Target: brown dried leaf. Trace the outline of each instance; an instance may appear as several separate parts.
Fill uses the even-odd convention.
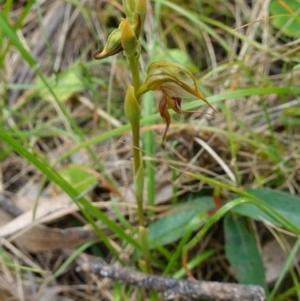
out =
[[[62,217],[73,212],[77,210],[76,205],[72,202],[68,196],[64,195],[60,195],[56,197],[51,199],[45,198],[41,199],[37,209],[35,220],[33,220],[33,213],[31,209],[1,227],[0,228],[0,237],[7,238],[19,232],[20,231],[24,231],[24,229],[29,228],[42,223],[49,222]]]
[[[52,287],[48,287],[43,290],[42,294],[38,297],[37,301],[72,301],[75,300],[68,297],[62,296],[57,295],[59,294],[70,290],[73,288],[66,286],[56,286]]]
[[[27,251],[34,252],[62,249],[74,248],[78,246],[87,242],[99,240],[96,234],[93,229],[80,227],[63,229],[46,227],[47,226],[39,225],[35,227],[30,229],[21,235],[17,237],[14,241],[21,247],[25,248]]]
[[[156,195],[155,199],[155,203],[156,205],[165,203],[172,198],[173,194],[173,186],[170,184],[166,184],[158,189]]]
[[[282,270],[286,261],[287,256],[284,252],[282,248],[279,244],[277,240],[274,239],[270,241],[263,247],[262,252],[263,260],[265,268],[266,282],[269,283],[275,282],[282,271]],[[296,238],[288,236],[286,236],[285,239],[290,248],[295,244],[296,240]],[[296,259],[299,263],[300,259],[300,252],[299,250],[296,256]]]
[[[13,218],[9,215],[11,214],[9,214],[2,209],[0,209],[0,226],[5,225],[11,221],[12,219]]]

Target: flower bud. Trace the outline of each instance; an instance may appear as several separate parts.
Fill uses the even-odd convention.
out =
[[[132,128],[140,126],[139,125],[140,115],[141,111],[140,106],[136,98],[133,86],[130,85],[128,88],[126,95],[125,100],[124,108],[125,114],[132,127]]]
[[[106,44],[104,49],[102,51],[98,50],[93,54],[94,59],[102,59],[113,55],[118,53],[118,52],[122,51],[121,38],[122,29],[124,25],[125,20],[123,18],[119,26],[119,28],[114,30],[109,36]]]
[[[139,44],[136,35],[134,31],[130,25],[128,20],[126,20],[123,27],[121,37],[121,44],[124,50],[127,55],[134,56],[138,53],[139,49]]]
[[[136,5],[135,4],[135,0],[122,0],[124,10],[127,17],[130,18],[134,12],[135,10]]]
[[[128,50],[132,49],[133,46],[136,52],[138,43],[137,39],[139,38],[142,28],[141,17],[139,13],[135,13],[130,19],[122,19],[118,29],[114,30],[109,36],[106,45],[102,51],[98,50],[93,55],[94,59],[102,59],[113,55],[118,53],[122,51],[123,49],[122,43],[128,43]],[[121,41],[124,27],[126,25],[127,28],[124,33],[125,37],[124,36],[123,42]],[[130,32],[133,31],[133,35],[132,32]]]
[[[147,9],[146,0],[137,0],[136,3],[135,12],[139,15],[141,20],[141,26],[140,24],[141,29],[143,27],[147,12]]]

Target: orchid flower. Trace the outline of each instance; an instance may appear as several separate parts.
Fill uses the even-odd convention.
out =
[[[155,91],[162,91],[162,97],[159,103],[159,110],[161,117],[166,120],[166,126],[163,138],[164,140],[171,122],[171,118],[167,108],[170,108],[179,114],[186,113],[191,113],[191,111],[185,111],[181,110],[181,104],[182,98],[192,99],[198,98],[203,101],[215,111],[215,110],[197,88],[196,80],[189,70],[179,64],[166,61],[158,61],[160,62],[155,62],[149,65],[146,79],[144,83],[137,92],[137,96],[145,93],[150,90]]]

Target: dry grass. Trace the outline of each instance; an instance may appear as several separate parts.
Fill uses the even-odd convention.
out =
[[[174,117],[165,148],[161,148],[160,143],[164,122],[154,125],[149,122],[141,130],[146,133],[155,129],[155,153],[145,152],[145,162],[153,162],[156,178],[156,194],[154,215],[148,217],[149,222],[167,214],[172,201],[184,201],[191,192],[202,192],[212,195],[211,186],[171,170],[170,165],[235,185],[244,189],[251,187],[269,187],[287,191],[294,195],[300,195],[300,165],[299,96],[300,75],[299,60],[300,38],[291,39],[273,27],[269,18],[269,1],[191,1],[159,6],[158,2],[148,2],[149,12],[146,22],[141,66],[144,70],[150,60],[155,60],[154,48],[160,56],[169,56],[171,47],[179,49],[190,57],[190,66],[207,95],[222,96],[211,99],[219,110],[215,115],[209,107],[185,117]],[[87,223],[74,204],[60,188],[50,183],[39,170],[0,141],[1,150],[0,175],[0,231],[1,237],[0,300],[115,300],[116,292],[122,292],[135,301],[138,292],[125,289],[109,280],[75,271],[76,264],[70,264],[58,275],[52,276],[81,244],[98,240],[97,236],[91,229],[81,226]],[[120,2],[87,0],[68,2],[58,1],[40,1],[31,8],[18,31],[19,38],[38,63],[44,75],[49,78],[68,70],[77,76],[78,86],[57,90],[59,98],[88,141],[127,123],[123,114],[123,96],[131,78],[122,55],[99,64],[91,59],[99,43],[102,49],[109,32],[116,26],[123,13]],[[96,177],[97,181],[86,193],[87,197],[111,219],[119,223],[121,219],[115,209],[113,199],[118,197],[99,167],[100,160],[108,174],[113,177],[123,195],[118,201],[120,211],[129,224],[136,224],[131,172],[131,140],[127,130],[91,145],[96,159],[83,147],[60,161],[62,156],[82,143],[71,124],[50,96],[40,88],[34,71],[15,48],[3,38],[2,53],[3,60],[2,84],[0,90],[2,100],[1,130],[6,129],[29,150],[43,156],[58,170],[63,170],[71,163],[85,166],[86,172]],[[201,243],[201,249],[214,248],[218,251],[195,272],[197,279],[235,281],[224,254],[222,225],[218,223]],[[124,261],[130,266],[136,266],[135,250],[116,239],[108,227],[100,225]],[[100,255],[113,264],[116,260],[102,243],[85,245],[88,254]],[[13,1],[9,14],[11,24],[17,24],[27,1]],[[263,245],[272,235],[260,224],[257,231]],[[228,191],[221,191],[222,201],[230,200],[232,196]],[[38,207],[36,220],[32,222],[32,209]],[[276,91],[277,87],[292,89],[283,93]],[[242,93],[247,89],[253,89],[253,93]],[[208,29],[201,28],[202,21]],[[200,253],[197,248],[192,254]]]

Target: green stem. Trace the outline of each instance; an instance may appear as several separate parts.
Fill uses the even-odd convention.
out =
[[[134,166],[134,174],[136,175],[140,167],[141,162],[140,157],[140,150],[139,146],[140,136],[140,125],[138,122],[138,126],[134,127],[132,127],[133,143],[133,148]]]
[[[135,92],[136,93],[140,87],[140,78],[139,73],[138,62],[139,56],[136,57],[132,56],[128,56],[128,59],[132,75],[133,81],[133,85]],[[140,97],[137,97],[138,102],[140,105]]]
[[[140,175],[140,170],[142,162],[141,161],[141,155],[139,147],[140,134],[140,130],[139,123],[137,127],[132,127],[133,143],[134,168],[134,176],[136,184],[136,199],[138,208],[138,212],[139,226],[144,227],[145,225],[144,217],[143,202],[143,193],[144,179],[144,175]]]
[[[143,206],[143,198],[144,176],[143,163],[141,159],[142,158],[140,150],[140,119],[132,126],[133,144],[134,170],[135,188],[138,215],[139,223],[139,237],[142,249],[146,272],[151,273],[150,257],[149,254],[147,229],[145,227],[144,213]],[[127,55],[132,75],[134,91],[136,94],[141,85],[138,64],[139,56]],[[140,97],[137,97],[137,101],[139,105],[141,105],[141,101]]]
[[[152,273],[152,271],[150,263],[150,255],[148,245],[148,229],[147,229],[144,227],[139,227],[139,234],[142,250],[145,262],[145,268],[146,272],[151,273]]]
[[[133,144],[134,169],[134,174],[136,178],[142,163],[141,160],[140,145],[139,147],[140,139],[140,125],[138,120],[137,126],[133,127],[132,126]],[[127,56],[129,63],[133,80],[133,86],[136,93],[140,86],[140,78],[139,73],[138,62],[139,56],[135,57],[130,55]],[[136,190],[137,203],[138,207],[138,211],[139,225],[143,227],[145,226],[144,218],[143,201],[143,193],[142,189],[137,189],[141,191],[138,194]],[[139,178],[140,178],[139,185],[143,186],[144,185],[143,181],[144,177],[140,175]],[[140,106],[141,101],[140,97],[136,97]]]

